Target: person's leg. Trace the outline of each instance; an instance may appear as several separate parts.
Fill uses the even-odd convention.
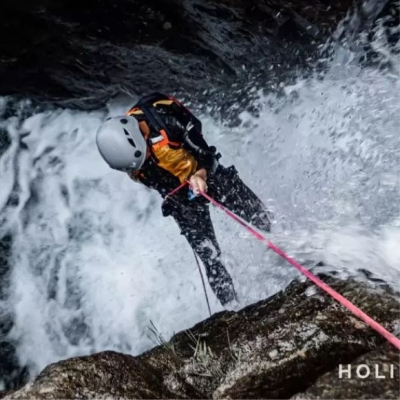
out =
[[[172,215],[180,228],[182,233],[188,241],[192,248],[201,259],[205,267],[208,280],[213,291],[223,306],[224,305],[235,299],[236,295],[231,277],[221,261],[221,251],[216,238],[207,203],[195,203],[181,206],[176,208]]]
[[[254,193],[249,187],[245,185],[239,176],[237,171],[234,166],[227,168],[219,166],[214,178],[209,182],[210,194],[214,196],[219,201],[231,211],[241,217],[261,230],[269,232],[271,228],[271,214],[263,203]]]

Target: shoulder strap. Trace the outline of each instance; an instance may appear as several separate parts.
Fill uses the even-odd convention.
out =
[[[153,103],[159,100],[169,100],[168,96],[158,93],[154,93],[141,98],[135,107],[139,107],[142,111],[146,119],[151,126],[158,131],[164,130],[169,136],[168,129],[166,125],[163,120],[153,106]]]

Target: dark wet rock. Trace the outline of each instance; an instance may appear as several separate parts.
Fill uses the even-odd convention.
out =
[[[305,392],[293,397],[293,399],[348,399],[352,398],[363,399],[400,399],[400,386],[399,351],[395,349],[392,345],[387,344],[380,347],[376,350],[372,351],[341,367],[341,371],[337,368],[333,371],[326,374],[321,377]],[[359,368],[359,374],[357,374],[357,368]]]
[[[364,41],[365,45],[363,60],[363,63],[369,65],[378,65],[382,68],[387,68],[391,69],[396,73],[395,61],[398,59],[400,50],[398,45],[400,37],[400,32],[398,28],[400,25],[400,3],[395,0],[388,0],[390,1],[383,2],[381,10],[367,31],[368,33]],[[384,42],[385,44],[385,51],[380,51]]]
[[[339,364],[365,362],[386,364],[398,357],[398,353],[385,343],[384,339],[310,283],[296,281],[271,298],[250,306],[238,312],[222,312],[175,336],[171,340],[137,357],[110,352],[59,362],[46,368],[33,383],[16,392],[8,394],[5,398],[103,398],[107,397],[138,398],[288,398],[300,393],[316,398],[369,398],[369,386],[354,385],[354,391],[350,385],[341,386],[337,384],[336,370]],[[354,281],[343,281],[325,276],[322,278],[381,323],[391,332],[399,326],[399,296],[395,293]],[[387,380],[375,381],[374,398],[386,398],[394,393],[393,384]],[[329,391],[333,386],[336,391]]]
[[[148,366],[139,362],[132,356],[111,352],[104,352],[88,357],[76,358],[50,365],[39,376],[33,384],[29,384],[21,390],[5,398],[13,398],[47,399],[98,398],[104,398],[108,397],[119,398],[134,398],[147,399],[172,398],[173,396],[162,382],[160,372],[153,370]]]
[[[27,370],[24,366],[20,366],[16,353],[16,344],[12,341],[6,339],[13,326],[13,317],[6,307],[0,307],[0,384],[3,384],[7,389],[11,389],[17,387],[26,382],[27,374]],[[12,242],[10,234],[5,234],[0,240],[0,302],[5,302],[8,296],[9,280],[9,276],[11,272],[11,266],[9,260]]]
[[[7,233],[0,237],[0,300],[5,300],[7,296],[7,291],[9,280],[9,276],[11,268],[9,260],[10,254],[11,254],[12,238],[11,234]],[[0,327],[0,334],[2,333],[2,329]],[[0,316],[0,322],[1,320],[1,314]]]
[[[275,0],[149,0],[145,2],[138,0],[87,0],[84,7],[77,0],[34,0],[27,2],[20,0],[4,0],[1,5],[0,20],[0,34],[3,39],[0,45],[0,95],[15,95],[37,97],[44,100],[77,106],[96,107],[114,94],[124,92],[139,94],[155,90],[186,93],[196,96],[235,84],[241,87],[258,75],[269,79],[294,65],[298,67],[315,51],[317,44],[324,40],[345,15],[353,1],[343,0],[334,2],[295,0],[282,2]]]
[[[15,344],[11,341],[0,340],[0,376],[2,383],[7,390],[14,389],[23,385],[28,381],[29,376],[27,367],[20,366],[18,360],[16,353],[16,348]],[[1,392],[0,395],[1,398]]]

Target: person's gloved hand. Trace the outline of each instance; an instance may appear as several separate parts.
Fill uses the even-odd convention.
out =
[[[189,180],[193,192],[196,196],[200,195],[201,190],[202,191],[206,192],[207,190],[207,186],[206,181],[207,177],[207,173],[205,169],[201,169],[198,171],[193,175],[191,177]]]

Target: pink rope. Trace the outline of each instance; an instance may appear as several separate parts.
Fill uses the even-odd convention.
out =
[[[186,181],[184,182],[176,188],[170,192],[170,193],[166,195],[165,199],[166,199],[171,196],[172,196],[180,190],[187,185],[188,185],[188,182]]]
[[[201,195],[211,202],[214,205],[222,210],[226,214],[245,228],[250,233],[258,239],[262,241],[272,250],[287,261],[309,279],[349,310],[356,316],[362,320],[391,343],[398,349],[400,350],[400,340],[388,331],[381,325],[344,297],[309,271],[279,248],[238,217],[237,216],[207,194],[201,190]]]

